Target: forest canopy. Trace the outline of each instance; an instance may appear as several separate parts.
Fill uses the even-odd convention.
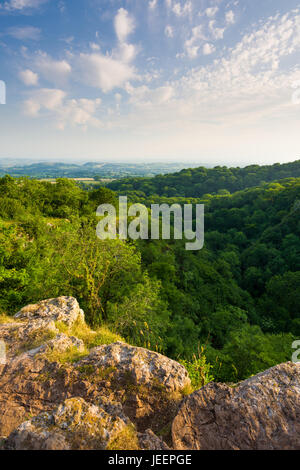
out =
[[[204,348],[207,359],[212,365],[212,374],[217,380],[235,382],[281,362],[291,360],[291,344],[300,334],[300,220],[300,178],[290,176],[300,174],[300,161],[292,164],[242,169],[187,170],[177,174],[147,180],[155,189],[135,189],[130,194],[131,201],[149,204],[153,202],[179,203],[196,202],[205,203],[205,248],[198,252],[187,252],[183,240],[100,241],[96,236],[96,210],[99,204],[106,203],[117,205],[117,193],[106,187],[85,191],[72,181],[59,178],[55,184],[22,178],[16,179],[6,176],[0,179],[0,313],[13,314],[26,304],[61,295],[71,295],[76,297],[85,311],[88,323],[93,326],[105,324],[132,343],[160,351],[175,359],[190,360],[196,352]],[[163,178],[172,181],[173,192],[159,190],[158,182]],[[121,181],[118,188],[122,193],[127,184]],[[236,179],[227,185],[229,173]],[[220,178],[221,172],[226,176],[222,184]],[[182,183],[176,184],[180,174]]]

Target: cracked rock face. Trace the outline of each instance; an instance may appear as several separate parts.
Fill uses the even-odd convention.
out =
[[[180,391],[191,383],[186,369],[180,364],[158,353],[153,352],[143,348],[130,346],[121,342],[111,344],[98,347],[93,349],[88,357],[79,363],[80,366],[89,364],[98,367],[114,370],[115,379],[128,379],[132,385],[144,385],[148,386],[154,383],[158,386],[162,387],[168,392],[175,392]]]
[[[128,419],[116,407],[113,413],[113,406],[110,407],[110,413],[108,413],[100,406],[86,403],[82,398],[72,398],[67,400],[62,404],[52,413],[43,413],[36,417],[22,424],[14,431],[10,435],[5,444],[5,448],[13,450],[105,450],[111,441],[117,437],[130,423]]]
[[[51,413],[42,413],[36,417],[21,424],[4,442],[4,448],[8,450],[106,450],[119,439],[126,444],[129,450],[169,450],[168,446],[149,429],[144,433],[137,433],[134,426],[124,414],[119,404],[102,397],[96,405],[87,403],[81,398],[70,398],[60,405]]]
[[[150,429],[155,432],[170,424],[177,411],[182,397],[180,390],[190,381],[184,367],[168,358],[156,353],[121,343],[117,343],[96,348],[89,353],[79,363],[59,361],[60,354],[68,353],[63,357],[68,357],[69,351],[75,348],[81,355],[85,353],[85,347],[82,341],[74,337],[59,333],[56,322],[60,321],[70,327],[76,320],[82,321],[83,315],[76,300],[68,297],[61,297],[23,308],[16,316],[13,322],[0,325],[0,339],[5,342],[7,353],[6,362],[0,365],[0,436],[7,436],[28,418],[44,412],[51,413],[61,403],[73,397],[80,397],[90,404],[104,403],[105,398],[109,404],[104,408],[108,414],[112,402],[118,402],[119,413],[123,413],[136,425],[139,432],[143,433]],[[148,436],[148,443],[155,446],[154,440]]]
[[[300,449],[300,364],[288,363],[276,366],[241,383],[235,389],[224,384],[209,384],[185,399],[173,423],[172,430],[173,444],[176,449],[183,450],[275,450]]]
[[[66,324],[70,327],[79,319],[84,321],[84,313],[80,308],[78,303],[76,299],[72,297],[58,297],[60,298],[45,300],[33,305],[29,305],[20,310],[15,316],[16,319],[21,320],[43,319],[47,320],[56,321],[60,321]]]
[[[143,450],[171,450],[168,446],[167,444],[166,444],[150,430],[146,430],[143,434],[139,433],[138,435],[138,439],[140,447]]]
[[[169,431],[172,424],[173,447],[178,450],[207,449],[300,449],[300,364],[282,364],[241,383],[235,387],[212,383],[182,400],[182,389],[191,384],[186,369],[176,362],[160,354],[119,342],[101,346],[87,352],[82,341],[67,334],[61,334],[57,328],[58,320],[70,328],[77,320],[84,321],[84,315],[75,299],[68,297],[61,297],[26,307],[19,312],[13,322],[0,325],[0,341],[4,342],[7,350],[6,359],[0,366],[0,437],[0,448],[4,446],[15,449],[107,449],[113,440],[115,447],[124,441],[124,436],[120,439],[120,433],[127,432],[134,448],[154,450],[166,450],[166,444],[153,433],[163,431],[167,442],[171,445]]]

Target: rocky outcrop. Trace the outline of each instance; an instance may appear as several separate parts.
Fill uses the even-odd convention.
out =
[[[29,305],[20,310],[15,316],[16,319],[23,320],[39,320],[43,319],[47,321],[60,321],[71,327],[76,321],[80,320],[84,321],[84,312],[80,308],[76,299],[72,297],[58,297],[60,298],[45,300],[33,305]]]
[[[139,446],[141,450],[170,450],[169,446],[160,438],[155,435],[151,430],[148,430],[143,433],[144,434],[138,433],[138,438]]]
[[[108,414],[104,409],[99,406],[86,403],[82,398],[73,398],[66,401],[55,409],[53,413],[43,413],[36,417],[22,424],[10,435],[5,444],[6,449],[19,450],[103,450],[108,448],[110,442],[123,432],[130,423],[119,408],[111,406]]]
[[[7,450],[105,450],[117,448],[121,446],[122,450],[168,450],[167,446],[150,430],[143,434],[137,433],[132,422],[123,414],[121,405],[101,399],[97,405],[88,404],[81,398],[72,398],[57,407],[53,413],[44,413],[22,424],[9,436],[4,445]]]
[[[75,298],[61,297],[26,307],[17,314],[14,320],[0,326],[0,342],[5,345],[6,361],[3,355],[0,364],[0,437],[0,448],[19,449],[121,449],[167,450],[168,446],[157,434],[163,435],[168,444],[179,450],[208,449],[300,449],[300,364],[282,364],[239,384],[235,387],[212,383],[183,399],[183,393],[190,387],[190,380],[184,366],[160,354],[119,342],[100,346],[89,351],[83,341],[73,336],[72,331],[87,327],[84,323],[84,315]]]
[[[300,449],[300,364],[289,363],[279,365],[245,381],[233,388],[223,384],[211,383],[188,397],[183,401],[180,410],[173,423],[172,430],[173,444],[176,449],[185,450],[253,450]]]
[[[143,348],[130,346],[127,344],[118,342],[113,344],[101,346],[92,350],[89,356],[81,361],[78,365],[80,367],[88,365],[96,368],[109,369],[115,372],[113,374],[115,381],[122,381],[127,380],[133,386],[141,386],[150,387],[154,384],[167,392],[177,392],[185,388],[190,382],[186,369],[180,364],[162,355]]]
[[[7,436],[22,423],[27,421],[29,416],[37,416],[45,412],[50,414],[64,401],[74,397],[83,399],[90,405],[94,405],[106,399],[109,403],[118,402],[121,410],[136,427],[140,437],[150,429],[155,432],[171,422],[177,411],[182,398],[181,389],[190,383],[186,370],[179,364],[159,354],[140,348],[136,348],[120,342],[96,348],[89,352],[82,341],[68,334],[59,333],[58,322],[65,325],[64,330],[70,330],[74,322],[83,322],[83,314],[76,300],[68,297],[61,297],[23,308],[17,315],[14,322],[0,325],[0,337],[7,345],[7,360],[5,365],[0,366],[0,436]],[[147,433],[148,445],[159,445],[154,438]],[[73,351],[72,357],[68,358],[68,351]],[[83,357],[80,361],[77,355]]]
[[[76,299],[69,297],[61,297],[56,299],[51,299],[47,301],[42,301],[37,304],[27,306],[15,315],[15,322],[10,322],[0,326],[0,340],[3,340],[7,346],[7,354],[8,358],[13,357],[22,352],[30,349],[30,347],[36,343],[41,343],[55,337],[59,332],[56,322],[60,322],[70,329],[74,323],[80,321],[84,321],[84,313],[80,308]]]
[[[98,382],[99,387],[100,383],[114,400],[122,401],[125,412],[138,427],[141,432],[150,428],[155,432],[171,422],[176,413],[182,397],[181,391],[191,384],[186,369],[178,363],[160,354],[141,348],[132,346],[119,342],[111,344],[98,347],[93,349],[90,354],[75,365],[74,370],[79,372],[84,376],[88,375],[90,383]]]

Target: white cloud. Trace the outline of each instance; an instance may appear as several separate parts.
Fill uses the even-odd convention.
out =
[[[165,35],[169,38],[173,38],[174,36],[174,30],[172,26],[168,25],[165,28]]]
[[[27,69],[22,71],[21,71],[19,75],[24,84],[28,86],[34,86],[38,84],[39,77],[38,74],[35,73],[29,69]]]
[[[182,4],[178,2],[176,3],[172,6],[172,10],[175,14],[176,16],[180,17],[185,16],[191,13],[192,11],[192,2],[190,1],[186,1],[182,6]]]
[[[135,76],[135,69],[127,63],[115,59],[111,56],[98,53],[87,54],[81,53],[78,59],[78,65],[81,81],[90,86],[101,89],[105,93],[110,91],[115,88],[122,88],[126,82]]]
[[[135,58],[138,52],[137,46],[129,44],[125,41],[134,30],[135,26],[134,18],[124,9],[120,8],[114,20],[114,25],[117,38],[119,42],[117,48],[112,51],[105,54],[98,52],[94,52],[90,54],[82,53],[75,60],[80,80],[87,85],[101,89],[105,94],[115,88],[122,88],[128,80],[136,78],[136,72],[134,67],[131,63]]]
[[[209,43],[205,43],[207,44],[204,44],[203,49],[203,53],[204,55],[208,55],[212,54],[216,50],[215,46]]]
[[[100,50],[100,45],[96,43],[92,42],[89,44],[91,49],[94,50],[98,50],[96,51]]]
[[[137,48],[134,44],[121,43],[117,49],[113,51],[112,55],[112,59],[120,61],[126,64],[132,62],[135,58],[138,52]]]
[[[35,91],[29,99],[25,101],[24,105],[24,109],[26,114],[32,117],[37,117],[42,109],[45,109],[49,111],[53,111],[57,109],[61,106],[66,95],[64,91],[57,89],[44,89],[46,88]]]
[[[181,97],[177,109],[180,114],[180,109],[191,116],[195,113],[200,114],[207,121],[211,119],[220,122],[230,122],[230,116],[237,116],[237,123],[241,118],[249,120],[262,119],[266,115],[269,119],[273,117],[272,113],[279,113],[279,109],[286,109],[291,103],[289,84],[300,77],[300,68],[281,69],[280,64],[282,59],[286,60],[290,55],[300,50],[300,15],[296,14],[271,17],[251,33],[245,35],[240,42],[221,59],[206,67],[194,68],[179,81],[172,84],[177,90],[177,95]]]
[[[194,27],[192,30],[192,34],[190,38],[191,39],[186,40],[184,46],[188,57],[192,59],[197,57],[201,42],[206,39],[206,37],[203,31],[203,27],[201,24],[200,26]]]
[[[127,83],[126,90],[130,97],[130,103],[140,107],[150,107],[167,104],[173,98],[174,94],[174,88],[171,86],[164,86],[152,89],[144,85],[139,87],[134,87],[128,84]]]
[[[154,10],[156,8],[158,0],[150,0],[148,4],[149,8],[152,10]]]
[[[218,11],[220,9],[217,7],[210,7],[205,10],[206,15],[210,18],[214,17]]]
[[[13,27],[9,28],[6,30],[6,34],[16,39],[21,40],[39,40],[40,38],[41,31],[39,28],[31,26],[22,26],[18,27]]]
[[[216,40],[221,39],[223,39],[225,30],[225,28],[220,28],[216,26],[216,22],[215,20],[211,20],[209,23],[209,28],[213,36]]]
[[[226,22],[228,24],[234,24],[235,22],[235,15],[233,11],[231,10],[227,12],[225,16]]]
[[[101,99],[99,98],[94,100],[86,99],[66,99],[66,94],[63,90],[57,89],[40,89],[33,93],[29,99],[24,102],[24,111],[26,115],[35,118],[39,117],[45,113],[53,117],[55,124],[58,129],[62,130],[67,126],[78,126],[85,129],[90,125],[94,127],[101,127],[102,125],[100,120],[95,117],[95,114],[101,104]]]
[[[61,130],[65,129],[65,127],[69,125],[73,126],[79,126],[86,130],[88,126],[96,127],[97,128],[102,127],[101,121],[94,116],[101,104],[101,99],[89,100],[91,99],[72,99],[66,101],[63,105],[57,109],[57,127]]]
[[[72,69],[70,64],[65,60],[57,60],[53,59],[45,53],[40,52],[38,56],[35,60],[35,66],[39,71],[42,76],[48,81],[59,85],[65,83],[71,73]]]
[[[46,3],[49,0],[9,0],[11,1],[7,1],[2,5],[0,5],[0,9],[3,9],[9,11],[17,11],[21,12],[24,10],[39,8],[42,4]]]
[[[128,36],[134,31],[135,27],[134,19],[133,19],[131,15],[129,15],[128,11],[123,8],[120,8],[116,16],[114,21],[115,31],[119,41],[121,42],[125,42]]]
[[[150,136],[157,136],[158,154],[161,150],[161,141],[158,136],[165,135],[166,149],[168,140],[176,143],[172,148],[176,150],[182,143],[182,151],[187,148],[192,149],[188,139],[194,139],[193,135],[199,135],[198,141],[203,151],[202,139],[206,141],[206,149],[220,148],[212,145],[216,134],[227,144],[238,141],[233,138],[238,132],[240,137],[246,132],[245,139],[251,142],[248,136],[262,135],[266,128],[271,140],[272,124],[276,118],[281,124],[283,116],[296,115],[297,109],[291,102],[291,84],[300,78],[300,67],[288,70],[280,69],[281,58],[286,60],[290,54],[300,51],[300,15],[290,15],[286,17],[271,18],[251,33],[244,36],[236,46],[223,54],[223,58],[217,59],[207,66],[193,67],[186,75],[153,89],[146,86],[134,87],[127,84],[125,88],[130,97],[129,101],[132,106],[132,112],[115,120],[114,125],[118,128],[126,128],[134,135],[147,135],[152,143]],[[210,51],[214,46],[207,41],[196,47]],[[194,35],[203,37],[199,31]],[[242,148],[239,142],[238,150]]]

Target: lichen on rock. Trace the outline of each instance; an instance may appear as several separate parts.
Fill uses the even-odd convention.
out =
[[[52,413],[43,413],[36,417],[22,424],[14,431],[10,435],[5,444],[6,449],[20,450],[105,450],[109,445],[130,423],[129,419],[116,407],[113,413],[114,407],[110,406],[110,414],[98,405],[86,403],[82,398],[72,398],[67,400],[56,408]]]

